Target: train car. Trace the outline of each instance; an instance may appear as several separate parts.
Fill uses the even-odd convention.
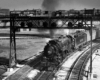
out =
[[[81,31],[76,31],[76,33],[72,34],[74,36],[73,40],[74,38],[74,48],[77,49],[81,47],[83,47],[81,46],[87,42],[87,34],[85,32]]]

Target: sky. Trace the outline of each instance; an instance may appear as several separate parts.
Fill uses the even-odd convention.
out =
[[[45,2],[48,1],[49,4],[50,2],[49,7],[50,9],[50,7],[53,3],[53,5],[52,9],[54,6],[54,9],[60,10],[59,9],[63,10],[76,9],[80,9],[89,8],[89,9],[93,8],[100,9],[100,0],[5,0],[0,0],[0,8],[7,8],[11,10],[15,10],[13,9],[17,10],[32,9],[43,9],[43,6],[41,5],[43,5],[47,6],[48,4],[45,3],[44,5],[43,1]]]

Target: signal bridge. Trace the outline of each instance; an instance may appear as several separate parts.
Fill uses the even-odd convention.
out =
[[[22,27],[21,24],[22,22],[23,24],[23,28],[27,28],[28,27],[28,23],[31,23],[31,28],[51,28],[49,29],[54,28],[66,28],[71,29],[69,28],[74,29],[81,28],[88,29],[86,28],[90,25],[87,24],[87,22],[92,20],[93,21],[100,21],[100,10],[98,9],[86,9],[84,10],[73,10],[65,11],[65,12],[62,10],[50,12],[51,11],[44,11],[44,12],[40,10],[35,10],[31,11],[33,10],[16,11],[15,10],[10,12],[10,16],[0,17],[1,21],[5,23],[6,24],[7,22],[11,22],[15,23],[12,25],[15,26],[19,28]],[[33,14],[33,16],[28,16],[29,14]],[[69,22],[73,24],[71,25],[72,24],[68,25]],[[38,14],[39,12],[40,14],[40,15]],[[27,16],[26,14],[27,12]],[[79,26],[78,24],[79,22]]]

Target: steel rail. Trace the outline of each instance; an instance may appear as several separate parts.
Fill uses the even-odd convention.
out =
[[[32,80],[49,80],[50,79],[51,80],[51,78],[53,79],[54,75],[60,67],[61,68],[61,66],[71,55],[68,56],[66,56],[66,58],[62,61],[63,62],[58,65],[58,68],[55,68],[53,72],[47,72],[47,71],[44,72],[45,71],[41,72],[35,79]],[[70,52],[70,54],[72,54],[72,55],[76,52],[78,51]],[[48,75],[45,75],[45,74],[48,74]],[[43,77],[44,75],[45,77]],[[89,44],[87,46],[88,46]],[[56,66],[57,67],[57,66]]]
[[[75,61],[68,72],[68,74],[66,78],[66,80],[69,80],[70,77],[75,65],[82,55],[88,50],[90,49],[88,48],[89,49],[85,49],[87,50],[83,52]]]
[[[86,58],[81,66],[78,76],[78,80],[81,80],[82,77],[84,72],[84,69],[88,60],[90,59],[88,58],[92,55],[90,53]],[[94,51],[96,51],[96,50],[95,48],[92,52],[93,55]]]
[[[66,58],[61,62],[63,63],[61,63],[57,66],[56,66],[52,72],[48,71],[43,71],[34,78],[33,80],[49,80],[50,79],[51,80],[52,77],[52,80],[54,75],[61,66],[70,56],[66,56]],[[73,56],[74,52],[75,52],[77,52],[76,51],[72,52],[70,52]]]
[[[33,69],[33,67],[38,66],[39,66],[39,64],[41,60],[40,61],[41,56],[39,57],[34,59],[30,61],[30,60],[21,68],[17,71],[15,71],[17,72],[7,78],[6,80],[22,80],[27,76],[25,75]],[[31,67],[31,65],[32,65],[32,66]],[[19,73],[20,73],[20,74],[19,75]],[[18,76],[18,77],[17,78],[17,76]]]
[[[80,78],[81,73],[83,70],[83,68],[86,62],[88,57],[89,57],[90,54],[86,54],[89,53],[89,52],[90,51],[88,47],[87,51],[85,51],[79,56],[71,67],[69,72],[68,75],[67,75],[65,80],[80,80],[81,76]],[[93,48],[94,48],[99,45],[94,45]],[[94,52],[96,49],[93,50],[93,51]]]
[[[68,56],[66,56],[66,58],[61,62],[63,63],[61,63],[57,66],[55,66],[59,68],[55,68],[53,72],[50,72],[44,71],[39,74],[38,77],[37,77],[34,79],[33,80],[52,80],[53,79],[54,75],[57,71],[60,67],[61,69],[61,66],[71,55]],[[78,51],[74,51],[75,52],[70,52],[70,54],[72,54],[72,55],[76,52]],[[42,77],[45,76],[44,78]],[[48,75],[45,75],[46,74]],[[37,78],[38,79],[36,79],[36,78]],[[51,79],[51,78],[52,78],[52,79]]]

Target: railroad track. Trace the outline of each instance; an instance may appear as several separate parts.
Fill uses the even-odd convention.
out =
[[[35,59],[31,60],[25,64],[25,66],[20,69],[15,73],[7,78],[6,80],[23,80],[30,71],[33,70],[33,67],[38,66],[39,66],[40,60],[41,60],[41,56],[36,57]]]
[[[32,70],[36,68],[39,69],[41,69],[41,63],[40,65],[41,61],[38,60],[41,60],[41,57],[39,57],[35,59],[29,62],[28,65],[32,66],[30,67],[32,68],[27,67],[29,68],[25,67],[27,68],[27,72],[26,70],[25,72],[20,74],[20,76],[17,72],[17,75],[14,75],[10,78],[5,80],[30,80],[26,78],[28,77],[26,75]],[[40,71],[40,73],[36,75],[36,77],[32,80],[52,80],[54,76],[54,75],[57,71],[57,68],[55,68],[53,72],[49,71],[45,71],[44,69],[44,71]],[[68,58],[70,57],[66,57],[63,62],[58,66],[60,67],[67,59]],[[18,76],[17,78],[15,77]],[[74,53],[73,51],[72,53]]]
[[[57,71],[59,66],[60,67],[68,58],[72,55],[68,56],[64,59],[62,63],[59,63],[61,64],[57,67],[58,66],[54,67],[50,67],[53,68],[53,72],[52,69],[46,70],[41,70],[41,69],[43,66],[42,67],[41,62],[34,66],[34,67],[32,68],[37,69],[41,71],[34,77],[35,78],[31,80],[52,80],[54,76],[54,75]],[[21,76],[18,80],[30,80],[28,79],[27,79],[26,75],[28,74],[25,74]],[[33,62],[31,61],[33,63],[31,63],[28,65],[33,64],[35,62],[37,62],[33,60]],[[74,54],[74,52],[77,52],[75,51],[73,52],[70,52]],[[28,73],[30,71],[29,69]]]
[[[53,71],[54,72],[47,71],[43,71],[38,74],[33,80],[53,80],[54,76],[54,75],[57,71],[59,67],[60,69],[61,65],[72,55],[69,56],[68,56],[64,59],[62,63],[60,63],[60,64],[57,69],[56,67]],[[73,55],[74,53],[78,51],[75,51],[70,53]]]
[[[83,52],[84,53],[80,55],[71,67],[70,70],[69,70],[65,80],[82,80],[82,76],[86,74],[84,74],[84,69],[88,60],[90,56],[90,50],[88,49],[87,51]],[[93,52],[96,50],[97,46],[94,46],[93,49],[92,53]],[[89,50],[89,51],[88,52],[88,50]]]
[[[44,71],[40,73],[32,80],[52,80],[54,76],[55,72],[54,71],[52,72],[48,71]]]

